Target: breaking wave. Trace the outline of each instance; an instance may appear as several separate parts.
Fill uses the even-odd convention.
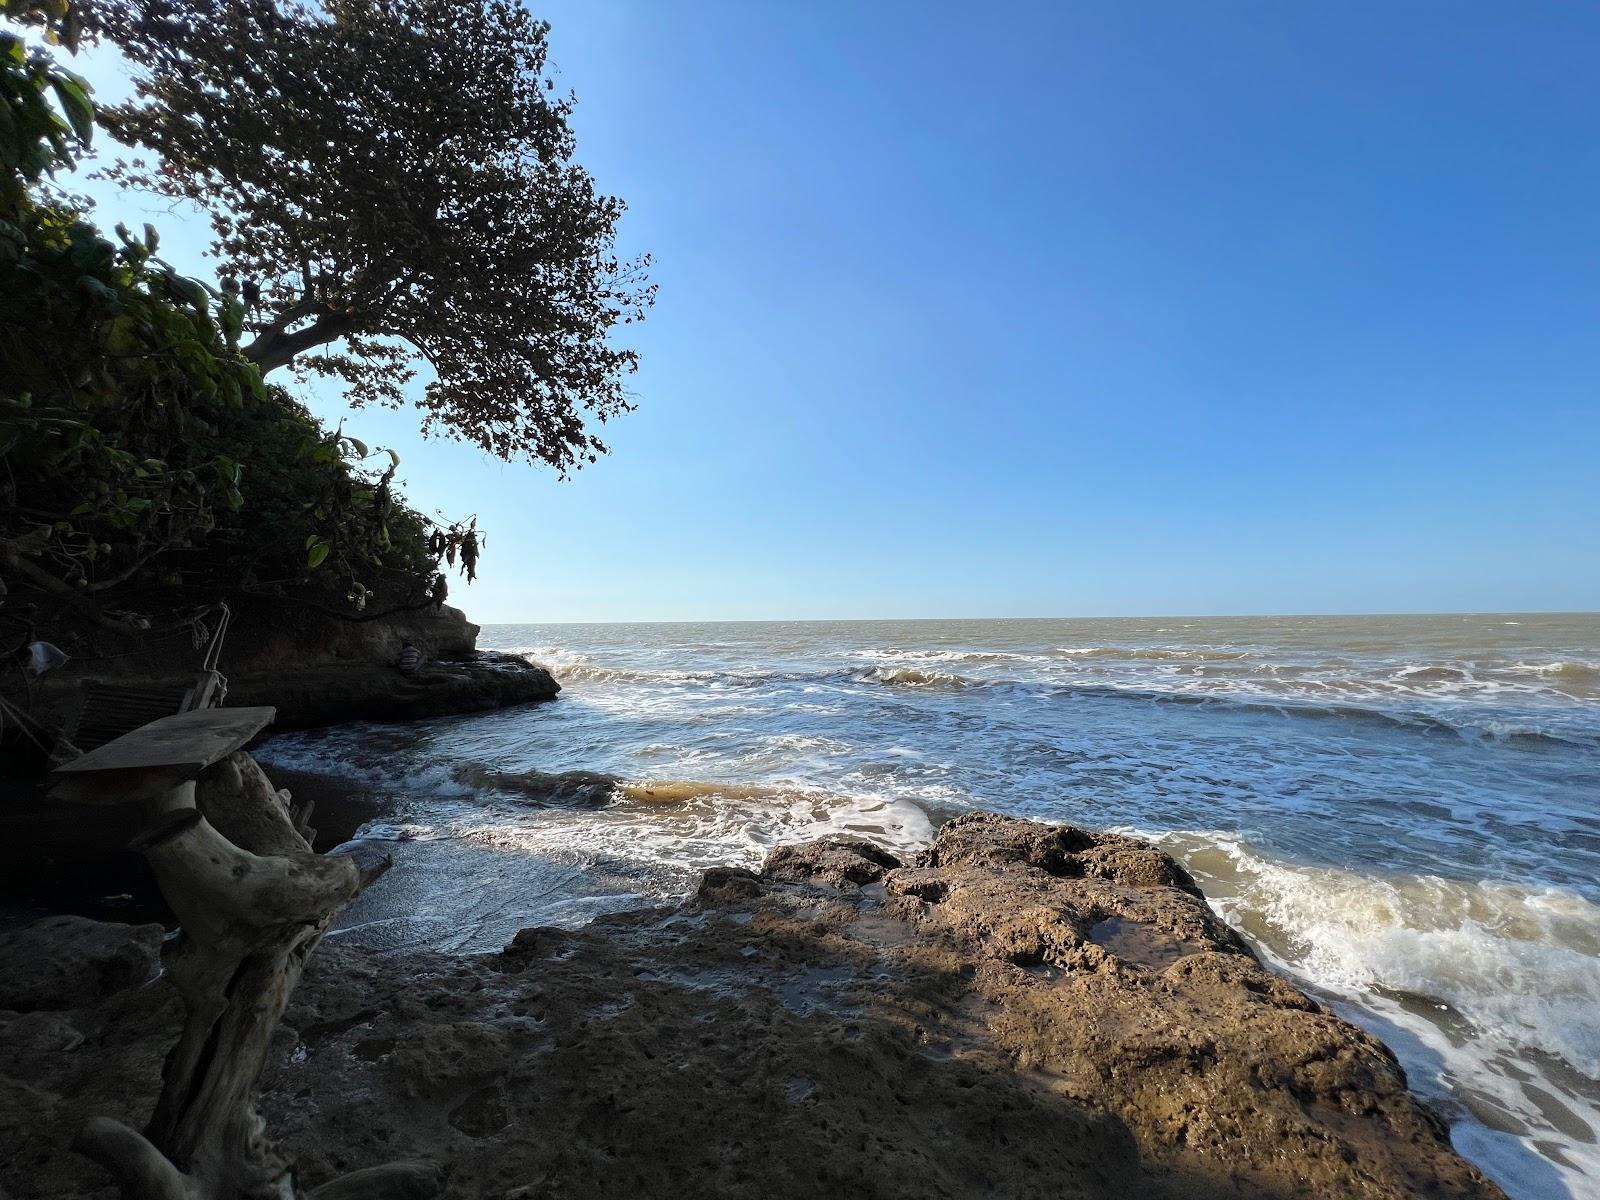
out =
[[[1213,707],[1223,711],[1270,714],[1293,718],[1374,721],[1409,730],[1453,735],[1464,739],[1528,744],[1600,746],[1600,734],[1527,715],[1496,716],[1447,692],[1432,700],[1415,685],[1456,685],[1472,677],[1463,667],[1405,665],[1376,680],[1300,680],[1285,683],[1267,663],[1264,676],[1225,677],[1153,677],[1109,678],[1091,671],[1065,675],[1045,669],[1013,674],[960,672],[933,667],[931,663],[968,663],[979,667],[1047,663],[1037,655],[972,653],[863,651],[856,656],[886,659],[881,666],[808,670],[667,670],[598,664],[589,656],[545,649],[519,651],[530,661],[546,667],[564,683],[628,684],[744,690],[784,684],[841,686],[859,684],[941,691],[977,689],[1023,689],[1066,699],[1093,698]],[[1127,656],[1166,660],[1237,661],[1254,657],[1243,653],[1163,651],[1128,652]],[[1524,673],[1580,679],[1600,672],[1579,664],[1561,662],[1542,665],[1517,664]],[[1102,655],[1105,648],[1063,648],[1070,655]],[[1390,680],[1403,684],[1399,691],[1385,686]]]
[[[1109,646],[1091,646],[1087,647],[1057,647],[1054,653],[1070,657],[1092,657],[1100,659],[1133,661],[1218,662],[1238,662],[1252,659],[1258,656],[1248,651],[1213,648],[1123,647]]]
[[[1219,914],[1244,933],[1274,963],[1328,998],[1340,998],[1377,1017],[1378,1031],[1398,1049],[1413,1084],[1449,1108],[1465,1107],[1492,1128],[1542,1138],[1576,1195],[1586,1193],[1585,1179],[1599,1172],[1600,1100],[1600,907],[1568,889],[1523,887],[1504,882],[1455,880],[1429,875],[1376,876],[1271,859],[1227,833],[1143,832],[1186,862]],[[1488,1138],[1470,1137],[1503,1182],[1519,1176],[1523,1165]]]
[[[983,681],[967,678],[953,673],[915,668],[901,667],[897,668],[877,668],[867,673],[862,677],[873,682],[890,686],[915,687],[962,688],[981,685]]]
[[[1532,889],[1494,881],[1465,882],[1427,875],[1384,877],[1270,860],[1230,836],[1175,833],[1155,835],[1205,878],[1206,891],[1223,914],[1319,986],[1345,993],[1377,988],[1450,1006],[1482,1035],[1559,1058],[1600,1083],[1600,907],[1563,888]]]

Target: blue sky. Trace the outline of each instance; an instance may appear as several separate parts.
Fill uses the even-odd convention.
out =
[[[346,428],[401,452],[409,496],[422,509],[478,517],[489,538],[479,583],[452,592],[477,621],[1600,609],[1600,8],[1587,3],[1074,3],[983,5],[566,0],[543,4],[561,84],[577,91],[580,157],[604,187],[629,201],[624,246],[655,253],[660,304],[634,337],[645,362],[632,384],[639,410],[606,429],[613,455],[569,481],[417,435],[411,413],[356,412]],[[177,259],[192,267],[204,229],[145,201],[99,193],[102,221],[155,219]],[[103,57],[88,72],[108,97],[121,87]],[[329,420],[343,412],[331,388],[311,398]]]

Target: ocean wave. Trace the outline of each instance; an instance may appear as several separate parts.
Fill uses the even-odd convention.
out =
[[[854,651],[850,657],[874,660],[888,660],[896,662],[935,662],[980,664],[984,663],[1049,662],[1050,655],[1017,652],[995,651],[917,650],[896,648],[892,649],[867,649]]]
[[[1580,678],[1600,678],[1600,665],[1562,660],[1546,663],[1538,663],[1518,662],[1513,664],[1515,668],[1543,675],[1569,675]]]
[[[957,689],[978,686],[985,682],[942,671],[905,667],[893,668],[876,668],[860,677],[871,681],[890,686],[915,687],[927,687]]]
[[[454,770],[455,780],[476,792],[486,792],[511,795],[520,803],[538,807],[593,808],[611,802],[620,792],[621,782],[614,776],[592,771],[545,772],[537,770],[511,771],[493,769],[474,763],[465,763]]]
[[[1550,689],[1561,694],[1581,699],[1600,699],[1600,664],[1567,660],[1558,660],[1545,663],[1520,662],[1513,664],[1512,669],[1533,675]]]
[[[1068,685],[1055,687],[1057,694],[1075,697],[1088,697],[1217,708],[1224,711],[1267,714],[1308,719],[1327,719],[1371,722],[1418,731],[1445,734],[1466,739],[1524,743],[1531,745],[1600,746],[1600,735],[1549,727],[1531,720],[1495,718],[1473,714],[1448,715],[1408,708],[1386,708],[1347,703],[1321,703],[1293,696],[1269,697],[1248,694],[1121,687],[1110,685]]]
[[[544,667],[559,677],[562,671],[593,664],[592,656],[561,647],[550,646],[511,645],[502,648],[502,652],[519,656],[533,664]]]
[[[1479,682],[1463,667],[1440,664],[1408,664],[1381,678],[1280,679],[1268,662],[1261,677],[1127,676],[1040,671],[999,674],[963,673],[930,665],[978,659],[998,664],[1026,657],[943,652],[905,655],[873,667],[802,670],[658,670],[597,664],[586,655],[548,655],[538,661],[530,650],[528,658],[550,668],[561,681],[723,689],[753,689],[784,684],[843,686],[860,683],[934,691],[1021,689],[1058,696],[1214,707],[1224,711],[1264,713],[1292,718],[1367,721],[1475,740],[1538,745],[1600,746],[1600,734],[1570,728],[1530,709],[1512,713],[1473,706],[1451,689]],[[1545,674],[1559,675],[1555,668],[1573,667],[1570,677],[1581,678],[1582,664],[1554,663]],[[1484,696],[1497,694],[1498,684],[1482,682]],[[1436,683],[1444,689],[1436,693],[1414,685]],[[1193,658],[1222,652],[1195,651]],[[862,652],[875,659],[888,652]],[[1171,652],[1174,661],[1190,652]]]
[[[523,657],[533,664],[545,667],[561,682],[633,683],[648,684],[698,684],[727,687],[757,687],[784,679],[795,680],[811,677],[802,673],[766,672],[735,672],[714,670],[682,671],[603,666],[594,663],[585,656],[575,656],[572,660],[542,659],[526,653]]]
[[[703,780],[659,780],[619,784],[617,802],[596,810],[552,810],[540,813],[538,821],[467,821],[459,824],[452,836],[510,851],[534,853],[585,865],[604,859],[632,870],[659,871],[691,889],[697,873],[711,866],[735,864],[757,869],[774,846],[832,836],[863,836],[904,854],[921,848],[932,838],[932,825],[922,808],[903,799],[776,785],[732,783]]]
[[[1466,882],[1424,875],[1385,878],[1267,859],[1232,837],[1220,834],[1146,833],[1185,860],[1222,914],[1318,986],[1351,995],[1377,989],[1447,1005],[1485,1036],[1558,1057],[1592,1080],[1600,1081],[1600,907],[1571,891],[1522,887],[1500,882]]]
[[[1236,662],[1253,659],[1257,656],[1249,652],[1215,648],[1137,647],[1092,646],[1088,647],[1057,647],[1054,653],[1071,657],[1091,657],[1112,660],[1147,661]]]
[[[1435,665],[1421,666],[1409,665],[1396,672],[1395,678],[1402,680],[1409,684],[1437,682],[1459,682],[1471,679],[1471,675],[1463,668],[1444,665]]]
[[[851,798],[817,789],[778,785],[705,780],[680,779],[676,780],[649,780],[622,784],[619,789],[620,796],[640,804],[656,806],[685,804],[709,800],[772,802],[790,803],[799,800],[826,806],[836,806],[848,803]]]
[[[776,784],[693,779],[627,780],[614,775],[590,771],[547,772],[535,769],[512,771],[487,768],[472,762],[456,767],[453,778],[479,795],[511,796],[519,803],[538,808],[595,809],[615,804],[667,807],[710,801],[787,805],[802,801],[818,810],[847,808],[861,798],[814,788]]]

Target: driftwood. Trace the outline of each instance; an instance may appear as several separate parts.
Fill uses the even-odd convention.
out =
[[[295,1200],[303,1195],[292,1163],[270,1142],[254,1101],[272,1035],[305,964],[337,912],[389,867],[388,856],[366,852],[316,854],[303,834],[304,814],[295,813],[248,754],[235,753],[206,770],[197,781],[150,802],[154,816],[135,844],[151,863],[164,896],[182,924],[162,960],[185,1005],[185,1028],[165,1064],[162,1091],[153,1117],[142,1135],[109,1118],[93,1118],[81,1131],[74,1145],[113,1173],[128,1200]],[[430,1163],[396,1163],[343,1176],[309,1194],[316,1200],[430,1197],[438,1189],[438,1169]]]

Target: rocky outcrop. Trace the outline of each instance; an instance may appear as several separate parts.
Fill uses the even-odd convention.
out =
[[[0,934],[0,962],[6,967],[0,974],[0,1012],[26,1013],[88,1006],[117,992],[145,983],[155,975],[163,930],[159,924],[127,925],[100,922],[72,915],[55,915]]]
[[[868,842],[828,841],[774,851],[763,872],[714,869],[685,906],[609,916],[577,930],[527,929],[497,956],[381,955],[328,942],[312,961],[277,1036],[262,1107],[270,1127],[298,1156],[306,1185],[403,1154],[444,1162],[449,1196],[526,1200],[605,1196],[856,1197],[1340,1198],[1499,1197],[1502,1193],[1451,1151],[1442,1123],[1412,1097],[1391,1053],[1269,972],[1211,912],[1179,864],[1137,840],[980,814],[951,821],[924,855],[905,865]],[[172,995],[162,985],[119,993],[68,1015],[85,1040],[64,1046],[42,1033],[0,1068],[0,1186],[26,1196],[105,1195],[103,1177],[65,1149],[75,1115],[113,1105],[91,1064],[126,1087],[133,1068],[153,1071],[152,1038],[171,1035]]]
[[[474,649],[479,628],[452,606],[399,610],[368,620],[301,605],[261,600],[239,600],[220,653],[219,668],[229,681],[228,705],[272,705],[278,709],[276,728],[298,728],[364,720],[395,721],[429,718],[554,699],[561,687],[549,672],[516,656]],[[187,629],[139,640],[105,655],[73,659],[46,677],[34,703],[34,715],[46,728],[68,728],[82,701],[82,686],[90,682],[170,691],[173,710],[201,664],[202,652]],[[426,669],[409,677],[395,669],[401,648],[408,641],[422,653]]]
[[[229,705],[271,705],[278,709],[274,729],[292,729],[359,721],[398,721],[422,719],[552,700],[561,687],[549,672],[514,655],[478,651],[468,660],[432,662],[413,675],[402,674],[387,660],[357,661],[316,661],[260,673],[229,674]]]
[[[223,669],[228,675],[297,670],[309,662],[377,663],[392,665],[406,641],[412,643],[431,661],[458,661],[473,658],[479,626],[469,621],[463,611],[450,605],[403,609],[365,620],[352,613],[339,614],[293,602],[238,601],[225,649]]]

